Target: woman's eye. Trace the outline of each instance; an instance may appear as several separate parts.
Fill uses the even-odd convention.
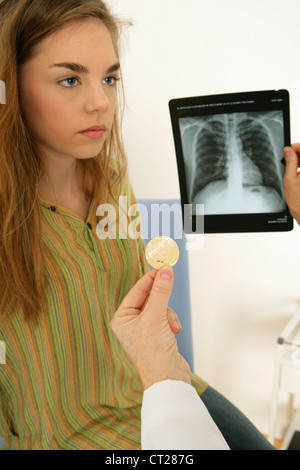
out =
[[[109,86],[115,86],[118,80],[119,82],[120,78],[112,76],[109,77],[106,77],[103,81],[103,83]]]
[[[78,79],[77,77],[69,77],[65,79],[64,79],[59,82],[59,84],[65,87],[71,88],[77,85],[79,80]]]

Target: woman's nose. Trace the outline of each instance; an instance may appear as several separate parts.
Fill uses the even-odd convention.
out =
[[[110,100],[105,88],[102,84],[99,84],[89,88],[86,93],[85,102],[85,107],[87,112],[99,111],[103,112],[107,111],[110,105]]]

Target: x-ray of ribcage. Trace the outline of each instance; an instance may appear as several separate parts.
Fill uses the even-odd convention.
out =
[[[284,137],[282,111],[269,111],[265,112],[257,112],[226,114],[208,116],[180,118],[180,128],[186,173],[189,202],[196,204],[204,204],[205,214],[226,214],[267,213],[280,212],[286,208],[282,186],[282,181],[284,168],[281,162],[284,143]]]

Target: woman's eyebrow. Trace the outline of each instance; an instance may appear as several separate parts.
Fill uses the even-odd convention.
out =
[[[120,63],[117,63],[113,65],[107,70],[107,73],[111,73],[119,70],[121,66],[120,67]]]
[[[58,67],[67,68],[73,71],[73,72],[82,73],[88,73],[89,71],[86,67],[80,64],[74,63],[64,62],[62,63],[54,64],[50,67]],[[107,70],[107,73],[111,73],[120,69],[120,64],[118,63],[114,64]]]

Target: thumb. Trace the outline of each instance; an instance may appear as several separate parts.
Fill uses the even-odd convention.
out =
[[[173,269],[169,266],[163,266],[158,272],[155,278],[148,300],[147,307],[156,314],[160,315],[162,314],[166,315],[167,313],[168,304],[172,291],[174,279],[174,274]]]
[[[289,176],[293,176],[292,177],[297,175],[298,163],[298,158],[297,154],[293,148],[291,147],[284,147],[283,151],[285,159],[286,165],[285,175],[289,177]]]

